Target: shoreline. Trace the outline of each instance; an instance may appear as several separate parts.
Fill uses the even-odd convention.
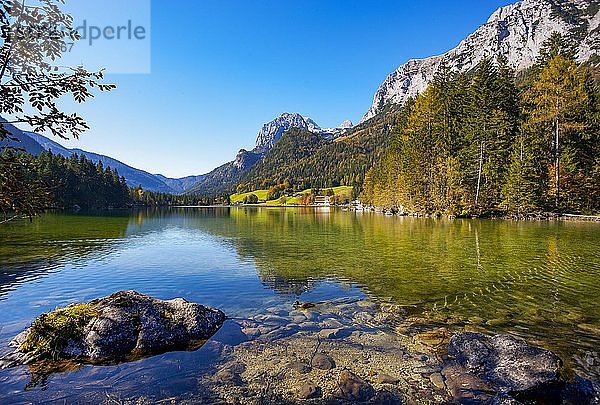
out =
[[[306,309],[289,303],[268,308],[255,316],[227,319],[221,328],[197,352],[213,358],[208,366],[192,378],[198,382],[196,388],[170,395],[168,399],[183,403],[284,404],[304,403],[319,404],[377,403],[387,404],[450,403],[484,403],[513,404],[515,399],[552,398],[557,394],[571,403],[591,404],[600,398],[600,385],[562,363],[556,355],[543,345],[516,337],[512,334],[489,332],[476,327],[452,328],[432,322],[423,323],[412,317],[401,306],[364,299],[352,300],[340,299],[326,302],[306,303]],[[134,389],[130,392],[117,394],[128,403],[154,403],[166,400],[160,391]],[[117,393],[89,390],[69,399],[75,402],[99,402],[113,397]],[[32,382],[47,375],[34,364],[29,366]],[[167,364],[172,354],[146,357],[146,362],[165,357]],[[149,383],[163,379],[160,372],[150,378]],[[182,361],[191,361],[195,352],[189,352]],[[24,390],[22,399],[33,399]],[[510,370],[504,368],[503,364],[510,364]],[[62,396],[57,390],[53,395]]]
[[[348,212],[373,213],[393,217],[403,217],[429,219],[440,219],[453,220],[457,219],[478,220],[495,220],[518,221],[564,221],[587,222],[600,222],[600,215],[592,215],[545,212],[527,214],[523,215],[487,216],[452,216],[442,215],[438,216],[431,214],[403,213],[395,213],[391,210],[378,207],[372,207],[356,208],[355,206],[343,205],[337,206],[329,205],[281,205],[259,204],[247,204],[245,205],[222,205],[200,206],[183,206],[157,207],[158,208],[273,208],[286,209],[309,208],[316,208],[340,210]]]
[[[69,214],[96,214],[119,212],[136,212],[142,210],[171,209],[214,209],[233,208],[237,209],[246,208],[286,209],[304,209],[308,208],[326,211],[339,210],[345,212],[364,213],[373,214],[390,217],[411,218],[442,220],[471,220],[525,222],[536,221],[540,222],[544,221],[549,222],[575,222],[600,223],[600,215],[591,215],[563,213],[559,214],[546,212],[515,216],[455,216],[407,213],[394,213],[393,211],[376,207],[368,207],[358,208],[354,206],[299,205],[281,205],[251,204],[246,205],[229,205],[183,206],[176,205],[170,206],[141,207],[77,210],[65,208],[58,208],[47,210],[41,214],[52,212],[61,212]],[[0,225],[21,220],[30,220],[29,217],[17,215],[3,220],[0,217]]]

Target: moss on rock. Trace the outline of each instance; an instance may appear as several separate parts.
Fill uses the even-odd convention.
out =
[[[33,323],[25,339],[18,348],[22,353],[40,354],[55,353],[59,352],[68,345],[69,340],[73,340],[82,336],[85,325],[94,318],[99,316],[100,314],[92,305],[84,303],[82,304],[77,304],[39,316]]]
[[[114,364],[164,352],[183,349],[196,350],[198,341],[204,341],[212,336],[221,326],[226,318],[224,312],[194,303],[190,303],[180,298],[166,301],[157,299],[132,291],[123,291],[85,303],[73,305],[42,315],[36,319],[28,329],[16,336],[10,345],[16,350],[0,358],[0,367],[11,367],[16,365],[31,364],[45,360],[72,360],[83,363],[96,364]]]

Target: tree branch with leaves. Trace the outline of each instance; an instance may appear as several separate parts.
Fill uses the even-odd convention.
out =
[[[116,85],[104,83],[104,71],[91,72],[81,66],[62,66],[59,62],[67,43],[77,41],[80,36],[73,26],[73,17],[62,12],[60,6],[65,4],[64,0],[0,0],[0,115],[7,120],[0,123],[0,140],[12,138],[5,124],[26,124],[38,132],[48,132],[63,139],[78,138],[80,134],[89,128],[85,120],[76,113],[69,113],[61,109],[60,100],[65,96],[70,96],[78,103],[83,103],[94,96],[94,91],[109,91],[114,89]],[[16,171],[7,171],[0,180],[12,186],[0,188],[0,199],[3,203],[3,209],[21,210],[21,205],[7,206],[8,202],[14,201],[14,194],[21,188],[30,188],[30,184],[20,183]],[[44,208],[42,202],[46,200],[40,196],[31,199],[31,206],[24,211],[28,216]],[[9,163],[5,155],[4,168],[15,167],[15,161]],[[8,178],[11,173],[15,174],[16,178]]]
[[[73,27],[73,17],[62,12],[59,6],[64,4],[64,0],[39,0],[35,6],[28,4],[26,0],[0,0],[0,116],[9,117],[8,123],[25,123],[40,132],[48,131],[54,135],[64,138],[76,137],[89,128],[84,120],[75,113],[66,113],[60,109],[58,102],[64,95],[71,95],[76,102],[82,103],[94,96],[92,90],[109,91],[116,87],[112,84],[103,83],[104,71],[90,72],[82,66],[66,67],[58,64],[67,43],[78,40],[80,35]],[[0,123],[0,138],[9,135]]]

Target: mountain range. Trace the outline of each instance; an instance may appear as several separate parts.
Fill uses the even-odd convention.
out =
[[[343,134],[352,127],[352,123],[346,119],[338,128],[323,129],[310,118],[305,118],[299,114],[284,113],[263,126],[257,136],[255,147],[252,151],[240,150],[235,159],[204,175],[194,175],[181,178],[169,178],[160,174],[153,174],[132,167],[111,157],[75,148],[71,149],[65,147],[55,141],[34,132],[23,131],[10,124],[3,124],[14,140],[0,140],[0,148],[9,147],[21,149],[34,155],[38,155],[44,150],[67,157],[77,154],[82,155],[96,163],[101,162],[106,167],[117,169],[118,173],[125,178],[129,187],[136,187],[140,186],[145,190],[175,194],[191,193],[207,195],[217,195],[234,186],[240,175],[256,164],[268,152],[284,133],[293,128],[304,129],[328,139],[332,139]],[[0,118],[1,123],[7,121]]]
[[[600,0],[524,0],[514,4],[499,8],[481,27],[445,54],[424,59],[409,60],[388,76],[376,92],[371,106],[357,126],[346,120],[336,128],[323,129],[314,121],[297,113],[284,113],[264,125],[259,131],[253,150],[241,149],[233,160],[204,175],[173,179],[136,169],[109,157],[76,149],[68,149],[42,135],[22,131],[10,126],[9,132],[22,141],[15,145],[37,155],[44,149],[67,156],[77,153],[116,169],[132,188],[140,185],[147,190],[174,193],[185,193],[212,196],[229,193],[242,181],[257,182],[256,173],[275,173],[279,168],[265,168],[267,162],[280,162],[283,155],[295,159],[299,156],[287,150],[273,150],[284,135],[294,128],[301,132],[294,132],[294,139],[287,139],[284,149],[297,145],[310,145],[312,155],[302,159],[312,159],[310,163],[295,162],[306,170],[307,165],[334,171],[334,164],[351,168],[355,177],[363,176],[374,157],[368,154],[379,154],[386,145],[375,142],[386,142],[394,119],[381,118],[399,109],[408,99],[424,92],[442,65],[456,72],[468,72],[485,59],[497,60],[502,57],[510,67],[521,72],[534,64],[542,45],[555,31],[570,39],[577,45],[577,59],[583,62],[600,53]],[[331,161],[324,153],[334,153],[338,162]],[[264,159],[269,153],[276,153],[278,159]],[[249,170],[264,160],[266,162],[253,172]]]
[[[314,157],[306,156],[292,164],[304,174],[311,172],[314,178],[318,172],[305,167],[310,165],[335,174],[327,157],[318,156],[335,149],[336,159],[344,159],[337,164],[356,168],[360,162],[372,162],[372,156],[366,156],[361,152],[380,153],[380,145],[373,145],[374,139],[384,143],[389,130],[378,117],[397,111],[408,99],[422,93],[432,81],[442,65],[453,71],[463,73],[469,72],[485,59],[495,60],[504,59],[508,65],[518,71],[522,71],[534,65],[542,45],[555,31],[577,44],[577,59],[582,62],[588,60],[600,52],[600,0],[524,0],[514,4],[499,8],[485,23],[456,47],[445,54],[428,58],[408,61],[387,77],[375,94],[372,105],[356,128],[346,122],[333,130],[322,130],[309,118],[305,118],[297,114],[284,114],[264,126],[258,135],[255,149],[251,151],[241,150],[235,160],[215,169],[189,191],[204,194],[217,194],[231,190],[242,181],[257,185],[256,172],[266,175],[272,175],[285,167],[267,169],[262,166],[250,171],[269,153],[277,155],[278,159],[265,159],[264,163],[276,161],[281,165],[283,155],[297,160],[298,155],[288,150],[292,144],[299,145],[297,137],[303,137],[301,144],[309,144],[315,149],[316,138],[309,141],[310,136],[294,133],[295,141],[288,140],[281,150],[274,150],[278,140],[292,127],[319,134],[325,139],[336,140],[333,144],[326,143],[312,151]],[[369,134],[370,138],[363,141],[363,147],[358,147],[355,137]],[[372,134],[374,128],[384,132],[377,137]],[[353,174],[359,177],[368,169]],[[361,156],[355,157],[350,154],[350,150]],[[339,151],[346,145],[345,152]],[[355,138],[348,144],[349,138]],[[289,161],[285,166],[289,168]]]
[[[202,179],[202,176],[190,176],[178,179],[173,179],[160,175],[155,175],[139,169],[134,168],[110,157],[78,149],[69,149],[50,139],[42,135],[32,132],[23,131],[12,125],[8,124],[4,124],[4,126],[15,140],[4,140],[0,141],[0,149],[7,147],[11,147],[24,150],[29,153],[35,155],[39,155],[42,151],[46,150],[58,155],[68,157],[75,154],[82,155],[96,163],[101,162],[106,167],[116,169],[121,176],[125,177],[127,183],[129,187],[137,187],[141,185],[143,189],[152,191],[177,194],[185,192],[191,185],[195,184]],[[0,119],[3,123],[7,121]]]
[[[271,149],[275,143],[279,140],[284,133],[293,128],[302,129],[322,136],[327,139],[333,139],[342,135],[354,126],[350,120],[346,120],[337,127],[333,128],[322,129],[315,121],[310,118],[306,118],[297,113],[284,113],[268,123],[264,124],[257,137],[255,147],[253,153],[264,153]]]
[[[307,131],[325,139],[331,140],[342,136],[354,126],[348,119],[336,128],[323,129],[313,120],[296,113],[289,113],[285,112],[273,120],[263,125],[257,136],[254,149],[250,151],[241,149],[233,161],[226,163],[207,174],[185,193],[213,196],[231,192],[240,181],[243,176],[247,172],[266,156],[285,133],[294,128]]]
[[[524,0],[499,9],[484,24],[460,43],[457,47],[442,55],[421,59],[410,60],[388,76],[376,92],[372,105],[361,121],[365,122],[384,111],[391,105],[403,105],[409,97],[414,97],[424,91],[431,82],[441,65],[445,64],[450,70],[463,73],[470,71],[482,60],[504,58],[509,66],[519,71],[529,68],[534,64],[543,43],[553,32],[557,32],[570,39],[577,45],[577,57],[579,61],[586,61],[600,50],[600,0]]]

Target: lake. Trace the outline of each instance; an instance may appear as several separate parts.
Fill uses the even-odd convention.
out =
[[[441,220],[394,217],[321,208],[177,208],[91,215],[54,213],[35,218],[33,222],[17,221],[0,226],[0,353],[6,352],[9,341],[40,314],[75,302],[86,301],[122,290],[133,290],[163,299],[179,297],[222,309],[231,318],[254,317],[273,307],[289,307],[294,300],[316,302],[366,300],[394,304],[404,309],[403,316],[419,322],[493,332],[509,332],[558,353],[572,369],[589,378],[600,380],[600,224],[581,222],[521,222],[482,220]],[[198,390],[198,375],[219,357],[207,346],[195,352],[172,353],[114,366],[86,366],[73,371],[39,377],[32,375],[26,366],[0,371],[0,402],[55,400],[77,401],[97,395],[118,395],[124,399],[151,392],[154,398],[169,398]]]

